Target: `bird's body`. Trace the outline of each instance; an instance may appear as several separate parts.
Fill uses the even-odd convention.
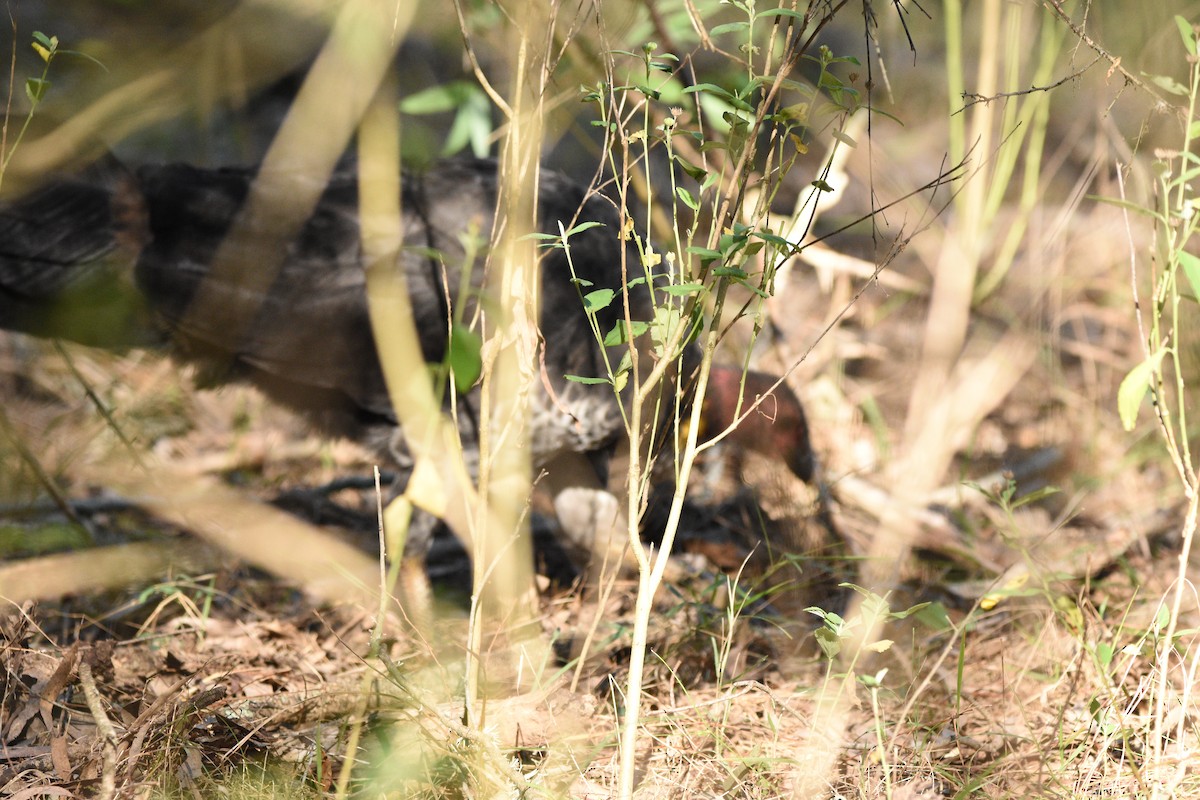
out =
[[[284,214],[260,213],[247,221],[243,212],[256,175],[251,169],[201,169],[184,165],[146,166],[130,171],[107,163],[74,178],[56,180],[0,209],[0,327],[111,348],[166,346],[179,359],[196,365],[201,384],[247,381],[311,419],[322,431],[369,443],[391,459],[403,460],[395,433],[399,423],[386,389],[368,315],[355,170],[336,170],[305,221],[290,228]],[[621,236],[613,205],[556,174],[543,172],[538,193],[540,230],[553,234],[580,221],[602,223],[572,236],[570,264],[563,249],[546,249],[539,261],[543,383],[534,393],[529,448],[536,467],[563,453],[595,454],[611,447],[623,434],[622,408],[610,385],[573,382],[565,376],[605,376],[605,351],[594,337],[578,286],[613,289],[618,300],[596,313],[599,330],[608,332],[627,312],[620,292],[637,258]],[[498,174],[491,161],[442,163],[421,176],[404,176],[402,194],[404,246],[399,260],[408,285],[423,358],[433,364],[445,359],[452,315],[469,318],[489,301],[480,300],[485,258],[468,255],[488,241],[495,213]],[[787,392],[789,450],[803,449],[799,464],[811,455],[800,404]],[[478,392],[461,397],[458,418],[467,451],[475,440]],[[650,288],[635,281],[627,295],[631,320],[652,319]],[[289,182],[304,178],[289,177],[272,184],[277,209],[287,208]],[[241,246],[229,248],[227,240],[237,221]]]
[[[53,183],[0,213],[0,327],[106,347],[169,345],[176,356],[199,367],[200,383],[250,382],[280,402],[305,414],[325,432],[365,441],[383,441],[397,423],[373,343],[362,264],[356,175],[353,169],[335,171],[309,219],[294,236],[285,233],[273,218],[259,219],[250,233],[256,248],[284,250],[276,264],[263,264],[255,252],[240,254],[231,268],[212,270],[218,251],[243,206],[256,173],[247,169],[206,170],[184,165],[165,165]],[[497,186],[496,166],[488,161],[451,162],[403,181],[404,242],[400,259],[410,293],[422,353],[427,363],[440,363],[446,355],[451,297],[459,297],[466,236],[485,247],[491,232]],[[544,463],[557,449],[594,450],[612,441],[620,427],[620,412],[611,388],[567,382],[564,375],[599,376],[605,370],[562,250],[548,250],[542,258],[542,328],[572,334],[546,336],[544,358],[552,390],[568,412],[574,400],[586,413],[544,416],[562,429],[539,431],[532,443],[534,464]],[[555,173],[542,178],[540,218],[548,231],[579,216],[605,225],[577,234],[573,264],[578,277],[597,286],[620,287],[622,258],[613,208]],[[483,274],[481,254],[470,271],[467,315],[474,311]],[[644,288],[632,292],[633,318],[645,319],[649,313]],[[606,331],[621,311],[619,302],[599,314]]]

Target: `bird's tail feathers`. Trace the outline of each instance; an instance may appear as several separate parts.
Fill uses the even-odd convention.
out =
[[[64,338],[95,346],[118,348],[157,344],[162,338],[132,277],[137,254],[145,239],[145,213],[136,179],[113,158],[106,158],[76,175],[55,177],[20,198],[0,204],[0,328],[47,337]]]

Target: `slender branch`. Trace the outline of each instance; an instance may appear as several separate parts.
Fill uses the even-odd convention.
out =
[[[950,115],[955,116],[980,103],[988,104],[997,99],[1017,97],[1040,92],[1047,92],[1060,87],[1080,77],[1104,58],[1098,54],[1089,64],[1051,84],[1042,86],[1035,85],[1023,90],[1007,92],[999,92],[989,96],[968,92],[963,94],[964,104],[961,108]]]
[[[1076,36],[1082,42],[1094,51],[1102,59],[1110,64],[1109,75],[1117,72],[1121,74],[1127,83],[1135,86],[1153,97],[1158,104],[1167,107],[1175,107],[1152,86],[1127,70],[1121,65],[1122,58],[1114,55],[1086,33],[1083,28],[1076,24],[1063,7],[1062,0],[1044,0],[1044,5],[1063,21]],[[1176,108],[1176,113],[1182,120],[1185,116],[1183,109]]]

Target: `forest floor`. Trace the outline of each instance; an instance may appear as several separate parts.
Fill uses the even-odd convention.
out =
[[[922,800],[943,797],[1200,797],[1195,689],[1199,617],[1186,470],[1177,470],[1148,401],[1130,432],[1118,417],[1118,386],[1142,358],[1153,273],[1129,271],[1151,248],[1151,231],[1102,198],[1154,197],[1148,133],[1136,158],[1119,128],[1153,118],[1115,108],[1113,82],[1090,72],[1056,100],[1033,213],[1003,191],[992,224],[1026,226],[1015,259],[989,295],[968,302],[967,335],[947,365],[932,368],[945,263],[953,270],[970,216],[923,195],[888,210],[876,232],[857,225],[827,253],[799,257],[767,307],[768,329],[753,347],[753,368],[792,371],[788,383],[803,400],[831,496],[836,534],[815,521],[813,491],[773,464],[727,450],[712,453],[693,480],[678,546],[693,575],[666,585],[655,596],[637,761],[637,797],[829,797]],[[323,797],[340,790],[392,797],[613,797],[632,639],[635,585],[625,577],[596,592],[580,592],[543,499],[531,503],[539,571],[537,630],[470,650],[470,559],[444,530],[425,564],[434,599],[420,612],[377,601],[381,584],[372,455],[353,444],[315,439],[299,420],[245,387],[199,392],[171,361],[143,353],[112,355],[7,335],[0,339],[0,499],[0,795],[10,797]],[[934,178],[946,146],[945,119],[914,113],[903,130],[881,124],[845,164],[849,200],[822,218],[829,230]],[[1186,369],[1197,348],[1186,311],[1180,344]],[[736,330],[720,356],[737,362],[750,343]],[[652,539],[665,514],[653,503],[643,526]],[[873,277],[894,236],[898,253]],[[941,369],[922,398],[913,386]],[[112,410],[107,421],[83,386]]]

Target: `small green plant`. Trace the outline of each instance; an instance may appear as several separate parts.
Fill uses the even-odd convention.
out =
[[[861,598],[850,618],[814,606],[804,610],[821,620],[821,626],[814,631],[814,636],[826,662],[826,673],[823,685],[815,691],[816,709],[814,715],[814,729],[837,715],[847,702],[855,702],[861,686],[869,692],[876,742],[876,752],[883,770],[887,796],[892,796],[892,767],[887,758],[890,723],[885,720],[879,702],[879,694],[886,690],[883,682],[889,670],[883,667],[869,674],[860,672],[860,665],[867,665],[871,654],[885,653],[892,648],[893,640],[878,637],[887,623],[903,620],[929,609],[930,603],[921,603],[899,611],[892,611],[887,595],[880,595],[856,585],[846,583],[841,586],[852,590]]]
[[[845,675],[858,680],[853,668],[865,652],[883,653],[890,649],[893,642],[888,639],[876,639],[869,641],[859,641],[861,632],[875,630],[877,625],[888,622],[902,620],[925,609],[930,603],[920,603],[901,611],[892,611],[886,595],[882,596],[854,584],[844,583],[840,587],[853,590],[863,599],[857,613],[848,620],[837,613],[810,606],[805,611],[819,618],[822,624],[813,634],[831,669],[838,660],[847,644],[855,645]],[[829,670],[827,679],[834,674]]]
[[[0,127],[0,187],[2,185],[10,163],[31,123],[38,108],[50,86],[49,75],[52,62],[60,55],[78,56],[94,62],[103,69],[103,65],[91,57],[77,51],[60,49],[58,38],[35,30],[31,46],[43,61],[43,68],[40,76],[27,78],[24,85],[25,92],[30,105],[20,130],[10,143],[9,138],[9,125],[12,115],[12,83],[9,87],[9,94],[4,113],[3,123]],[[90,532],[74,512],[55,480],[42,466],[38,458],[16,432],[6,413],[0,408],[0,435],[7,439],[16,451],[21,461],[28,467],[44,490],[51,496],[59,507],[84,535],[90,539]],[[108,416],[102,403],[96,403],[98,407]],[[96,398],[89,388],[85,386],[91,397]]]
[[[592,316],[610,304],[626,307],[628,289],[644,284],[651,287],[652,317],[645,321],[622,320],[609,332],[593,323],[593,335],[605,346],[628,344],[618,364],[605,375],[576,378],[608,382],[625,397],[626,430],[630,443],[626,514],[630,545],[640,567],[634,635],[622,733],[621,797],[631,796],[649,618],[675,540],[688,482],[697,454],[710,445],[698,442],[699,415],[715,350],[733,320],[750,316],[756,338],[765,321],[765,301],[773,294],[776,270],[800,249],[803,233],[791,240],[780,233],[807,230],[803,220],[814,215],[818,198],[832,188],[818,176],[811,181],[810,199],[792,219],[776,220],[769,208],[786,172],[797,163],[821,114],[836,133],[860,105],[857,91],[833,74],[836,67],[857,63],[822,47],[813,55],[802,32],[826,23],[834,11],[801,13],[781,8],[757,10],[753,4],[733,2],[745,19],[714,27],[712,34],[737,41],[727,87],[715,82],[682,83],[681,59],[650,40],[639,50],[614,50],[605,81],[585,88],[583,98],[597,107],[594,124],[606,133],[605,153],[625,235],[633,244],[638,262],[629,265],[624,293],[580,287],[582,302]],[[639,540],[637,527],[654,467],[650,442],[669,441],[665,456],[672,458],[677,487],[660,549],[651,554]],[[821,67],[815,87],[792,79],[792,69],[808,58]],[[701,363],[694,377],[678,364],[689,344],[701,351]],[[636,186],[647,211],[641,229],[630,216]],[[653,169],[658,149],[666,156],[665,188]],[[765,176],[751,200],[747,191],[753,174]],[[640,351],[635,342],[648,335],[649,351]],[[694,405],[686,412],[681,399],[689,395]]]
[[[12,108],[12,98],[10,94],[5,111],[3,127],[0,131],[0,186],[11,161],[35,116],[37,111],[51,86],[49,76],[52,63],[60,56],[73,56],[85,59],[104,69],[103,63],[81,51],[62,49],[57,36],[49,36],[37,30],[32,35],[31,46],[44,63],[40,76],[25,78],[24,89],[29,106],[20,129],[10,143],[9,138],[9,124]]]
[[[494,134],[491,102],[486,94],[477,84],[462,79],[431,87],[407,96],[400,103],[399,109],[402,113],[417,116],[454,112],[454,118],[440,154],[443,158],[454,155],[469,147],[471,154],[481,159],[488,155]]]
[[[1140,661],[1148,675],[1144,700],[1152,710],[1150,728],[1141,735],[1144,767],[1134,775],[1146,796],[1157,796],[1164,788],[1148,781],[1148,771],[1171,759],[1175,746],[1195,747],[1195,732],[1175,722],[1182,698],[1194,690],[1194,671],[1186,666],[1195,644],[1195,631],[1180,627],[1185,605],[1195,610],[1188,567],[1200,511],[1200,485],[1189,430],[1189,394],[1194,378],[1184,349],[1195,339],[1196,304],[1200,298],[1200,260],[1194,253],[1200,226],[1194,183],[1200,172],[1200,158],[1194,150],[1200,138],[1200,30],[1184,17],[1174,17],[1187,65],[1186,85],[1164,75],[1151,79],[1157,88],[1181,100],[1183,121],[1178,150],[1156,150],[1154,205],[1148,206],[1122,199],[1100,198],[1153,222],[1154,240],[1149,278],[1151,296],[1146,304],[1135,294],[1138,328],[1143,343],[1143,358],[1125,377],[1118,388],[1117,409],[1125,431],[1133,431],[1145,399],[1151,397],[1157,431],[1186,503],[1178,571],[1172,592],[1160,602],[1151,627],[1124,645],[1103,642],[1092,649],[1092,657],[1105,675],[1109,674],[1118,652],[1125,656],[1124,673],[1129,674]],[[1127,748],[1131,734],[1124,709],[1117,697],[1093,699],[1092,712],[1101,736],[1119,739]],[[1185,780],[1181,772],[1173,780]]]
[[[215,587],[215,578],[209,576],[206,581],[184,577],[156,584],[140,592],[137,598],[139,604],[148,603],[158,598],[155,608],[140,627],[139,636],[155,629],[161,616],[170,606],[178,606],[184,614],[201,622],[207,621],[211,616],[213,604],[219,593]],[[197,629],[197,636],[201,641],[204,637],[204,630],[202,626]]]
[[[1196,196],[1191,184],[1200,173],[1200,156],[1193,152],[1194,143],[1200,139],[1200,110],[1197,106],[1197,96],[1200,91],[1200,68],[1197,31],[1183,16],[1175,19],[1190,63],[1189,85],[1184,86],[1164,76],[1155,80],[1158,85],[1187,102],[1187,120],[1179,151],[1160,151],[1155,166],[1157,207],[1147,208],[1130,202],[1109,200],[1132,212],[1148,217],[1155,224],[1154,272],[1148,319],[1143,318],[1140,304],[1138,320],[1145,347],[1144,359],[1127,374],[1118,391],[1118,411],[1125,430],[1133,430],[1143,399],[1152,394],[1160,432],[1181,481],[1189,488],[1197,485],[1189,442],[1187,409],[1184,394],[1188,377],[1183,364],[1180,343],[1187,340],[1185,306],[1193,309],[1200,298],[1200,259],[1189,251],[1200,228],[1200,215],[1196,215]]]

